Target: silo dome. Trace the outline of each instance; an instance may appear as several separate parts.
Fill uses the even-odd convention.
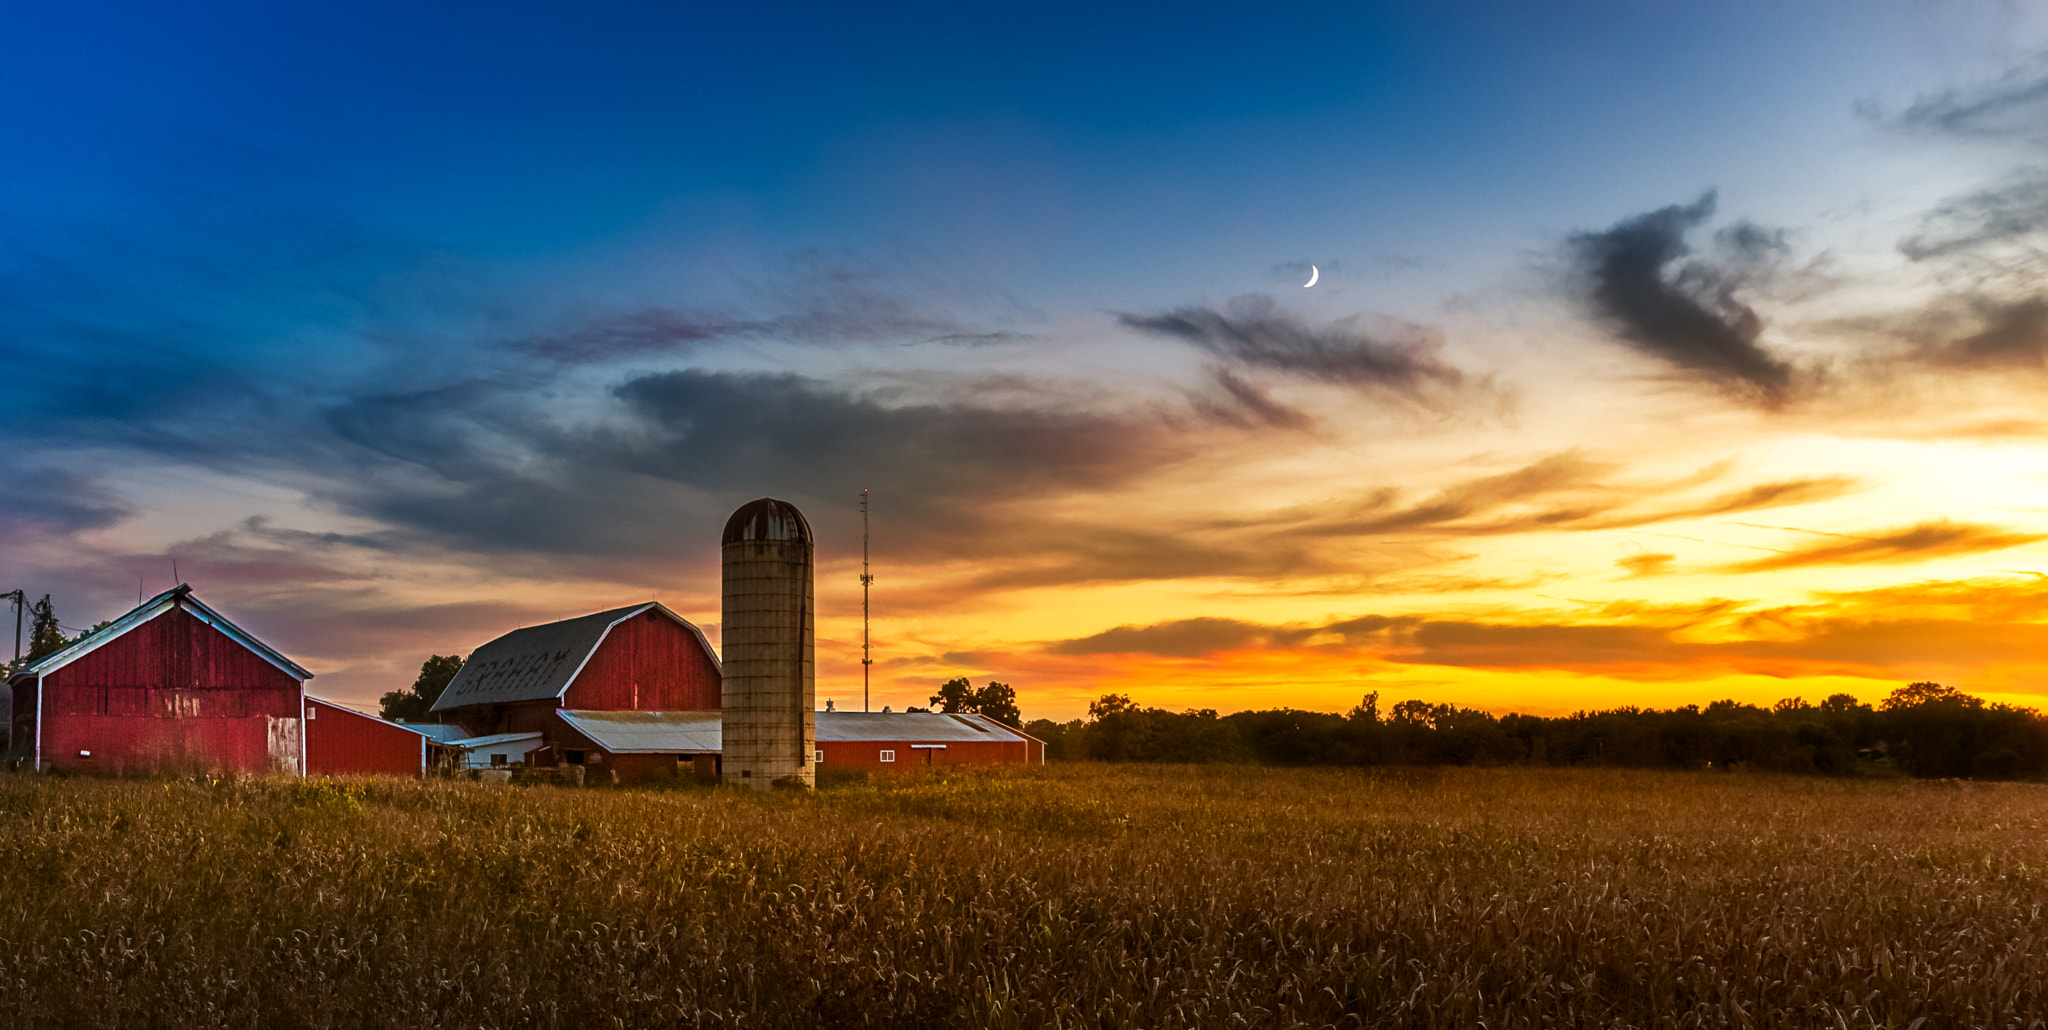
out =
[[[722,543],[727,544],[754,541],[786,541],[810,544],[812,540],[810,528],[801,513],[791,503],[771,498],[761,498],[744,505],[732,514],[725,526]]]

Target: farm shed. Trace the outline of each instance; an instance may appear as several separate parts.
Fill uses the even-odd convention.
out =
[[[528,763],[530,753],[546,746],[541,732],[515,732],[511,733],[492,734],[450,741],[447,746],[456,751],[455,767],[463,769],[505,768],[516,763]]]
[[[620,711],[720,711],[722,675],[718,657],[700,629],[655,601],[514,631],[476,648],[431,709],[437,717],[460,724],[479,734],[553,732],[557,709]]]
[[[588,776],[612,776],[624,784],[649,782],[675,776],[686,766],[691,777],[708,780],[717,777],[722,740],[722,714],[717,712],[626,712],[561,710],[557,714],[562,726],[554,738],[556,760],[563,766],[585,766]]]
[[[307,772],[312,775],[381,775],[422,776],[434,763],[434,753],[445,747],[420,729],[381,719],[322,699],[307,697],[305,729]]]
[[[818,761],[822,768],[881,770],[976,764],[1044,764],[1043,741],[980,714],[822,712],[816,715]]]
[[[313,675],[192,596],[190,587],[182,584],[143,603],[105,627],[13,675],[13,755],[37,768],[110,775],[132,772],[218,771],[302,773],[305,767],[304,681]]]

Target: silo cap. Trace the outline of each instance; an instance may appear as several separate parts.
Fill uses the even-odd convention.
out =
[[[777,499],[763,498],[744,504],[730,517],[724,529],[723,544],[751,541],[798,541],[808,544],[812,542],[811,532],[806,520],[794,505]]]

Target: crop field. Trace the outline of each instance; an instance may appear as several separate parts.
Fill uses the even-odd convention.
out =
[[[117,782],[0,777],[0,1025],[11,1027],[637,1027],[958,1026],[993,1027],[2042,1026],[2048,1015],[2048,788],[2031,784],[1832,780],[1729,774],[1546,769],[1323,771],[1082,765],[839,784],[811,794],[692,789],[639,791],[384,781]]]

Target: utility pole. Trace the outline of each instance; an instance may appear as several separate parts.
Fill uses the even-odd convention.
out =
[[[861,498],[861,512],[863,520],[863,562],[861,578],[863,589],[863,712],[869,711],[869,684],[870,668],[872,664],[869,619],[869,591],[874,578],[869,569],[869,490],[864,487]]]
[[[0,599],[7,599],[13,602],[16,612],[16,624],[14,661],[10,669],[18,667],[21,659],[22,617],[26,602],[24,590],[18,589],[11,592],[0,594]]]

